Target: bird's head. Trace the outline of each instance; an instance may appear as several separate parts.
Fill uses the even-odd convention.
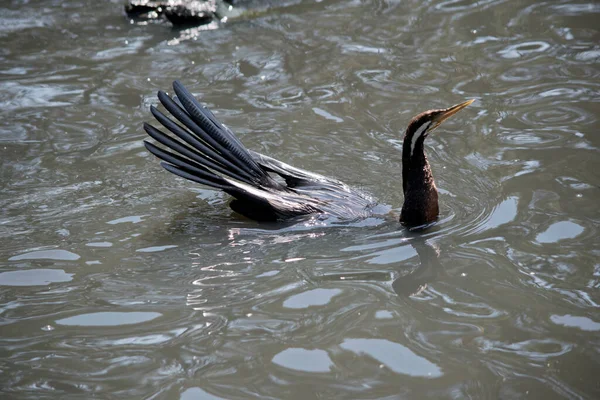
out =
[[[421,113],[412,118],[406,130],[404,141],[404,152],[407,152],[409,157],[411,158],[417,154],[414,150],[419,149],[422,154],[422,146],[425,137],[439,126],[444,121],[469,105],[475,100],[471,99],[462,103],[443,109],[439,109],[429,110]]]

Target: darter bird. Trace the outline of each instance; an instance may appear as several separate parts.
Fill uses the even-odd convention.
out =
[[[230,129],[221,123],[208,108],[202,106],[179,81],[172,83],[176,96],[175,100],[162,91],[158,91],[158,99],[176,121],[168,117],[152,105],[149,109],[158,122],[172,134],[167,134],[145,122],[144,130],[166,149],[144,140],[146,149],[162,160],[161,164],[166,170],[191,181],[226,192],[234,198],[229,205],[234,211],[248,218],[259,221],[276,221],[317,214],[328,215],[350,220],[368,217],[377,203],[371,196],[338,180],[297,168],[275,159],[248,149],[243,145]],[[434,222],[439,214],[438,193],[424,149],[424,139],[445,120],[471,104],[475,100],[469,100],[448,108],[425,111],[413,117],[409,123],[404,135],[402,157],[402,180],[404,200],[399,221],[403,224],[412,227]],[[284,179],[275,180],[275,174]]]

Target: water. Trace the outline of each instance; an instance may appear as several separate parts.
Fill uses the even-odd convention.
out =
[[[175,31],[163,24],[131,24],[123,15],[121,2],[12,2],[1,5],[0,240],[0,388],[3,398],[151,398],[155,399],[314,398],[554,398],[591,399],[600,397],[600,318],[599,173],[600,6],[592,1],[364,1],[309,1],[229,23],[225,28],[195,33]],[[431,135],[426,147],[441,194],[441,220],[427,232],[407,232],[391,216],[344,223],[307,222],[291,226],[258,224],[231,214],[225,196],[172,177],[143,148],[141,122],[150,120],[149,107],[159,89],[169,89],[173,79],[181,79],[252,149],[365,189],[398,214],[402,203],[400,157],[402,131],[413,114],[473,98],[477,101]]]

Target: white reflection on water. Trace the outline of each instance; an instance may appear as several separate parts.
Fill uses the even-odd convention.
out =
[[[318,349],[313,350],[309,350],[302,348],[288,348],[274,356],[272,361],[276,364],[290,369],[308,372],[318,373],[327,372],[333,367],[333,363],[326,351]]]
[[[213,395],[198,387],[187,388],[184,392],[182,392],[179,399],[182,400],[224,400],[224,398]]]
[[[584,231],[583,227],[571,221],[560,221],[562,222],[557,222],[551,225],[543,232],[539,233],[536,237],[536,241],[540,243],[554,243],[566,239],[572,239],[580,235]]]
[[[8,261],[31,260],[55,260],[72,261],[77,260],[81,257],[79,255],[69,251],[60,249],[53,249],[51,250],[42,250],[25,253],[10,257]]]
[[[346,350],[352,351],[358,355],[367,355],[377,360],[396,373],[400,374],[430,378],[436,378],[443,375],[442,370],[435,364],[425,358],[418,355],[408,348],[400,344],[383,339],[371,339],[357,338],[355,339],[345,339],[340,347]]]
[[[155,312],[99,312],[95,313],[84,314],[57,320],[56,324],[60,325],[75,326],[115,326],[137,324],[153,320],[161,316],[162,314]]]
[[[71,281],[74,274],[67,273],[63,270],[49,269],[29,269],[31,270],[9,271],[0,273],[0,286],[44,286],[52,283],[67,282]]]
[[[576,316],[570,315],[552,315],[550,318],[553,323],[567,327],[573,327],[578,328],[584,331],[600,331],[600,323],[593,320],[587,317]]]
[[[283,306],[287,308],[298,309],[324,305],[330,302],[333,297],[340,294],[343,291],[339,289],[324,289],[320,288],[307,291],[302,293],[296,294],[288,298],[283,302]]]

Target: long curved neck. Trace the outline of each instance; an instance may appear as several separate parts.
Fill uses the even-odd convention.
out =
[[[420,225],[432,222],[436,220],[439,214],[438,199],[438,194],[428,160],[424,152],[424,137],[422,136],[413,142],[411,134],[404,137],[402,162],[403,168],[402,172],[404,199],[400,220],[404,224],[413,226]]]

